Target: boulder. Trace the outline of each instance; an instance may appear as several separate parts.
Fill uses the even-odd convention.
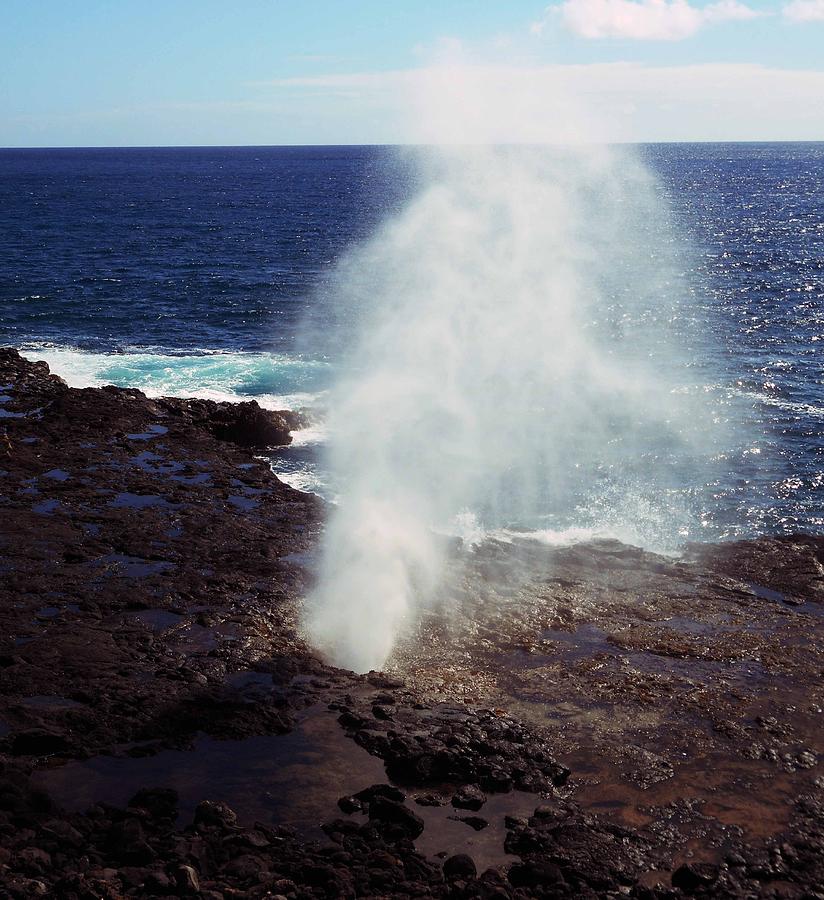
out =
[[[444,877],[448,880],[467,879],[476,877],[477,872],[476,865],[471,857],[466,854],[457,854],[446,859],[443,865],[443,869]]]
[[[379,795],[369,803],[369,817],[370,821],[390,826],[390,831],[399,831],[404,836],[413,840],[419,836],[424,829],[424,821],[410,809],[401,803]]]
[[[291,431],[306,424],[306,419],[302,414],[289,411],[273,411],[264,409],[255,401],[234,403],[197,399],[162,398],[156,402],[158,406],[171,415],[184,419],[186,423],[205,428],[217,439],[231,442],[243,447],[260,449],[291,444]]]
[[[452,798],[451,802],[454,807],[458,809],[466,809],[476,811],[480,809],[486,803],[487,797],[477,785],[465,785],[458,790]]]

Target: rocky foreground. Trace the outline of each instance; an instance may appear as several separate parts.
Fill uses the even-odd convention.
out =
[[[280,483],[256,452],[287,442],[299,419],[242,405],[148,399],[136,390],[68,388],[46,368],[1,350],[0,375],[0,897],[116,898],[169,896],[232,897],[678,898],[683,896],[824,898],[824,681],[824,539],[808,536],[691,548],[677,561],[609,541],[554,549],[529,541],[491,542],[473,550],[457,548],[444,601],[407,634],[387,672],[360,676],[326,666],[300,639],[298,620],[323,511],[320,501]]]

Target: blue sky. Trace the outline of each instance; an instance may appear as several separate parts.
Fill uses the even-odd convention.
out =
[[[235,0],[140,0],[3,0],[0,10],[0,146],[336,143],[399,142],[416,138],[404,92],[433,61],[443,61],[443,48],[485,73],[485,86],[508,69],[520,72],[513,86],[565,84],[577,103],[587,103],[609,139],[643,140],[716,139],[824,139],[824,0],[563,0],[559,2],[432,0]]]

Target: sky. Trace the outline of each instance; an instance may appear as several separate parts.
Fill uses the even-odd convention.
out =
[[[437,138],[437,132],[421,128],[420,84],[447,89],[469,68],[480,107],[488,96],[487,118],[498,122],[495,140],[532,140],[537,132],[507,112],[507,98],[533,97],[521,110],[534,117],[561,119],[563,110],[584,109],[599,139],[618,141],[723,140],[824,140],[824,0],[562,0],[553,3],[510,0],[133,0],[2,0],[0,7],[0,147],[417,143]],[[543,93],[565,96],[564,106],[542,101]]]

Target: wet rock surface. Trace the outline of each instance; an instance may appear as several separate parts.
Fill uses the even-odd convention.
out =
[[[291,432],[308,424],[306,416],[298,412],[288,411],[270,411],[262,408],[254,401],[234,403],[195,399],[163,398],[157,402],[161,408],[187,425],[203,428],[220,440],[228,441],[248,448],[263,449],[291,444]]]
[[[121,388],[71,390],[47,370],[5,349],[0,356],[4,400],[0,436],[0,897],[519,897],[824,897],[824,833],[822,600],[824,539],[807,536],[691,547],[676,561],[612,542],[550,548],[524,539],[456,549],[443,599],[404,638],[385,672],[359,676],[326,666],[302,641],[298,627],[300,603],[311,581],[304,561],[315,545],[323,514],[321,501],[285,486],[247,448],[283,443],[301,420],[199,401],[154,400]]]

